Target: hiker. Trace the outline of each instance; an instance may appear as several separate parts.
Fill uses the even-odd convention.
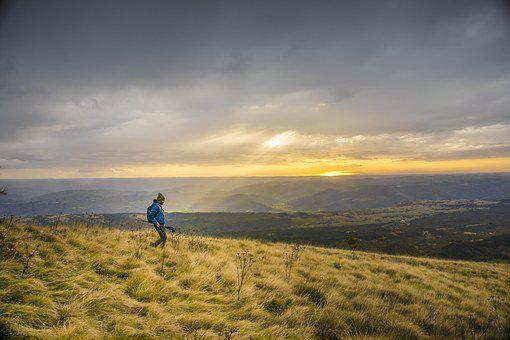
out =
[[[148,222],[152,223],[159,235],[159,239],[155,242],[151,243],[151,247],[156,247],[161,244],[164,245],[166,241],[167,237],[165,227],[169,229],[173,232],[176,230],[172,227],[165,226],[165,218],[164,211],[162,206],[165,201],[165,197],[160,193],[158,193],[157,198],[153,200],[153,202],[147,209],[147,218]]]

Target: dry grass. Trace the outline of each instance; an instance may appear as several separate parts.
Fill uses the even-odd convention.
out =
[[[333,339],[346,338],[502,338],[508,335],[509,295],[510,277],[508,265],[449,261],[365,253],[359,253],[353,259],[348,251],[306,247],[294,266],[292,275],[286,275],[285,254],[292,250],[292,245],[261,243],[251,241],[182,236],[166,245],[167,257],[161,271],[161,249],[140,248],[136,241],[138,231],[123,231],[94,228],[4,226],[0,228],[1,255],[0,264],[0,338],[176,338],[202,339],[255,338]],[[236,255],[246,251],[253,256],[254,262],[242,291],[241,300],[237,301]],[[21,252],[26,243],[32,249],[40,245],[22,279],[22,266],[12,246]]]

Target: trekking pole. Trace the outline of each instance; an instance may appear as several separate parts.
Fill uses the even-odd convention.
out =
[[[165,228],[171,230],[172,234],[175,233],[176,229],[176,228],[169,226],[165,225]]]

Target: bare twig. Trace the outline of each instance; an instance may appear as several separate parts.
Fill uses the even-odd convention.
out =
[[[247,251],[237,254],[236,262],[237,278],[237,300],[240,301],[240,296],[242,288],[246,281],[247,276],[250,270],[253,263],[253,256]]]
[[[24,252],[21,257],[21,262],[23,267],[21,275],[21,278],[24,278],[25,274],[29,267],[30,262],[31,260],[35,255],[40,246],[39,244],[31,251],[28,243],[25,244]]]

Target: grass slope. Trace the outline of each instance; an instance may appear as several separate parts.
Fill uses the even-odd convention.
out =
[[[97,228],[50,228],[23,226],[0,225],[0,338],[184,338],[197,339],[264,338],[327,339],[350,338],[502,338],[508,335],[509,295],[510,278],[509,265],[438,260],[357,252],[354,258],[349,251],[309,247],[305,248],[290,270],[290,278],[286,277],[285,265],[293,251],[293,245],[250,241],[182,236],[167,243],[163,265],[163,251],[145,247],[155,233],[148,230],[131,231]],[[241,294],[241,300],[237,301],[236,257],[247,251],[254,259]],[[21,262],[38,246],[23,279]],[[135,256],[140,244],[140,259]]]

